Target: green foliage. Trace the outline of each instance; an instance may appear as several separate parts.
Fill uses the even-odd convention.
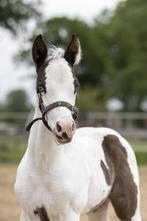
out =
[[[38,10],[35,8],[37,8],[37,4],[27,3],[23,0],[1,0],[0,3],[0,26],[10,31],[14,34],[16,34],[20,25],[26,25],[26,21],[27,21],[31,18],[35,17],[37,18],[40,14]],[[38,2],[39,4],[39,1],[35,2],[37,3]]]
[[[123,101],[125,111],[140,111],[140,103],[145,99],[147,92],[146,81],[147,83],[147,31],[145,22],[147,19],[147,1],[141,0],[127,0],[129,1],[124,1],[119,4],[114,14],[106,25],[107,31],[107,40],[108,50],[110,58],[110,64],[111,64],[108,68],[110,76],[110,83],[111,95],[115,96],[117,93],[117,97]]]
[[[0,163],[2,162],[6,163],[19,162],[21,159],[23,155],[25,150],[27,137],[26,134],[20,133],[22,134],[14,134],[16,135],[8,134],[2,134],[1,132],[0,137]]]
[[[21,89],[16,89],[18,90],[14,90],[10,92],[9,93],[6,98],[6,102],[3,106],[2,111],[11,112],[28,112],[30,110],[31,106],[29,102],[28,96],[27,95],[25,91]]]
[[[104,101],[106,100],[104,90],[103,92],[103,88],[98,87],[92,88],[90,86],[88,87],[81,88],[80,94],[77,97],[77,106],[79,107],[81,114],[82,112],[95,111],[100,111],[105,110]]]
[[[146,165],[147,163],[147,152],[136,152],[137,163],[140,165]]]

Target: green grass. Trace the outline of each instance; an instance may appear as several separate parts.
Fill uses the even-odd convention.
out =
[[[130,140],[130,143],[133,149],[134,149],[138,164],[140,165],[144,165],[147,164],[147,141],[143,140],[144,141],[138,140],[137,140],[133,139],[135,140]]]
[[[143,152],[147,152],[147,141],[142,141],[136,140],[138,141],[131,141],[130,143],[132,147],[135,151]]]
[[[147,165],[147,152],[135,152],[138,164],[139,165]]]
[[[14,134],[16,135],[8,134],[0,134],[0,163],[15,163],[19,162],[23,155],[26,147],[27,141],[27,136],[24,134]]]
[[[18,163],[21,159],[24,153],[24,151],[6,152],[0,151],[0,163]]]
[[[22,134],[24,133],[18,134],[2,134],[1,132],[0,137],[0,152],[1,150],[5,151],[9,151],[13,150],[24,149],[26,145],[27,141],[27,134]]]

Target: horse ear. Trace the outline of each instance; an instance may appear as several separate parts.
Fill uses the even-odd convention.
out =
[[[42,35],[38,35],[35,40],[32,48],[32,56],[35,63],[37,67],[41,66],[44,62],[47,56],[47,49],[46,45],[43,40],[42,37]]]
[[[72,37],[71,41],[65,52],[64,57],[72,66],[79,63],[81,59],[81,49],[80,42],[77,36],[75,35],[77,34],[73,34]]]

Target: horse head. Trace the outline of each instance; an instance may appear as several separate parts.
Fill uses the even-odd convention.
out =
[[[76,129],[75,120],[77,116],[77,109],[75,106],[76,95],[79,89],[79,83],[74,72],[74,66],[79,63],[81,57],[81,53],[80,42],[77,36],[74,34],[66,50],[64,50],[61,48],[57,48],[53,46],[48,49],[41,35],[37,36],[34,42],[32,50],[32,54],[34,62],[36,67],[37,79],[36,89],[38,97],[38,104],[40,111],[42,115],[42,120],[45,126],[51,131],[54,136],[57,143],[62,144],[70,142]]]

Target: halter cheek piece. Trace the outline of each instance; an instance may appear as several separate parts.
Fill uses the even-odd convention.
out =
[[[65,107],[69,109],[71,111],[73,119],[76,120],[78,116],[78,108],[74,106],[73,107],[70,103],[63,101],[61,101],[55,102],[51,104],[46,107],[44,107],[42,96],[42,94],[40,93],[38,94],[39,100],[39,107],[41,111],[42,115],[42,117],[33,119],[27,126],[26,129],[28,131],[30,130],[33,124],[39,120],[43,120],[42,121],[46,127],[49,131],[53,131],[52,130],[48,123],[46,119],[46,116],[47,112],[48,112],[53,109],[57,107]]]

